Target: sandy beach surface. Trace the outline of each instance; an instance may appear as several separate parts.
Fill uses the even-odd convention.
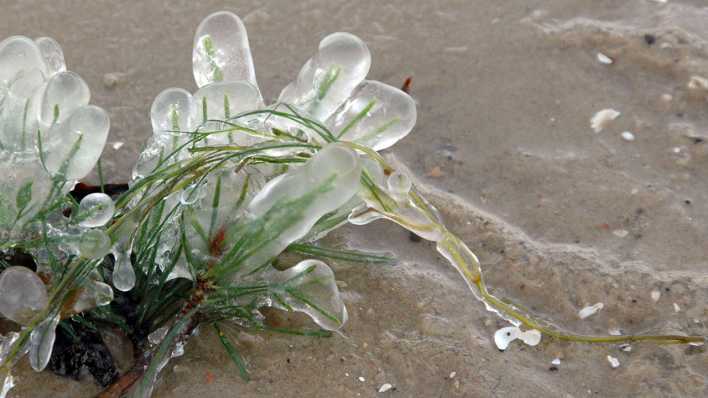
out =
[[[102,164],[110,182],[126,182],[141,146],[150,133],[148,111],[153,98],[166,87],[195,88],[190,68],[193,32],[200,20],[215,10],[232,10],[242,17],[249,33],[258,80],[265,97],[274,100],[327,33],[344,30],[361,36],[370,47],[374,60],[369,78],[397,86],[413,75],[412,93],[419,105],[417,128],[388,154],[411,172],[451,226],[479,256],[493,291],[566,330],[585,333],[678,333],[708,335],[708,7],[703,0],[661,0],[355,1],[327,0],[288,1],[0,1],[0,35],[54,36],[64,48],[68,66],[86,79],[93,92],[92,102],[110,112],[112,127]],[[397,266],[334,265],[351,318],[340,334],[328,339],[252,334],[230,329],[247,360],[252,380],[244,383],[211,330],[204,329],[164,371],[155,397],[706,397],[708,360],[702,347],[634,344],[629,352],[615,345],[571,344],[545,339],[535,348],[515,342],[503,353],[496,348],[491,336],[506,323],[484,309],[428,243],[413,241],[401,228],[382,222],[363,227],[346,227],[335,236],[337,244],[393,252],[401,259]],[[91,397],[100,390],[89,377],[79,382],[44,373],[34,374],[23,361],[11,397]],[[621,113],[596,133],[591,127],[591,117],[605,108]],[[601,301],[605,308],[585,319],[579,319],[578,310]],[[377,391],[386,382],[395,387],[384,394]],[[607,355],[617,358],[620,367],[612,368]]]

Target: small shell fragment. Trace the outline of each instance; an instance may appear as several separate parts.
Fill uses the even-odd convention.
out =
[[[623,140],[630,142],[635,140],[635,137],[633,133],[629,131],[625,131],[621,133],[621,136]]]
[[[616,119],[620,116],[621,112],[609,108],[598,111],[590,120],[591,127],[594,132],[598,133],[602,131],[610,122]]]
[[[604,308],[604,304],[601,302],[599,302],[595,304],[590,306],[585,307],[578,312],[578,315],[580,319],[584,319],[596,313],[600,310]]]
[[[681,311],[681,310],[680,306],[676,303],[673,303],[673,307],[675,312],[677,312],[677,313]]]
[[[708,90],[708,79],[705,78],[700,76],[695,76],[695,75],[690,78],[688,85],[687,85],[689,89],[694,90]]]
[[[652,301],[657,302],[658,302],[661,296],[661,292],[658,290],[653,290],[650,294]]]
[[[600,63],[608,65],[613,63],[614,62],[613,59],[606,55],[600,52],[598,52],[597,55],[597,59]]]
[[[627,352],[631,352],[632,350],[632,346],[630,344],[624,343],[626,344],[621,344],[619,347],[622,351]]]
[[[456,372],[454,371],[450,373],[448,377],[450,379],[451,379],[455,378],[456,374]]]
[[[612,368],[616,368],[620,366],[620,363],[618,359],[617,358],[610,355],[607,355],[607,359],[610,364]]]
[[[387,392],[391,390],[393,388],[392,384],[388,383],[384,383],[379,387],[378,392],[381,393]]]
[[[542,337],[541,333],[537,330],[533,329],[522,333],[519,337],[519,339],[523,341],[526,344],[530,346],[534,346],[538,345],[541,340]]]
[[[614,230],[613,233],[614,235],[620,238],[622,238],[626,237],[629,233],[627,230],[621,229],[616,229],[618,230]]]
[[[561,363],[561,362],[560,358],[556,358],[551,361],[551,364],[555,366],[559,366]]]
[[[499,329],[495,332],[494,339],[496,345],[499,350],[506,350],[511,342],[517,339],[521,340],[526,344],[530,346],[536,346],[541,340],[542,336],[540,332],[534,329],[523,332],[518,327],[512,326]]]

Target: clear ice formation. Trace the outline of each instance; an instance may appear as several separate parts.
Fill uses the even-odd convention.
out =
[[[90,228],[100,227],[106,225],[111,219],[115,211],[115,207],[111,197],[103,193],[93,193],[84,197],[80,202],[77,217],[80,226]]]
[[[54,342],[56,338],[56,328],[60,320],[60,315],[57,313],[41,322],[31,333],[30,337],[29,356],[31,367],[36,371],[42,371],[47,365],[50,359]]]
[[[289,309],[305,313],[312,318],[314,322],[322,328],[328,330],[336,330],[342,327],[347,319],[347,311],[339,293],[333,271],[324,262],[317,260],[305,260],[284,271],[272,271],[268,277],[275,287],[272,296],[273,306],[284,310]]]
[[[28,324],[36,314],[45,309],[48,303],[48,296],[46,286],[36,273],[25,267],[19,266],[12,266],[5,269],[0,275],[0,315],[22,325]]]
[[[64,194],[73,187],[73,182],[87,175],[98,160],[106,141],[109,125],[108,117],[102,109],[89,105],[90,92],[86,84],[77,74],[67,71],[62,51],[56,41],[45,37],[35,40],[22,36],[12,36],[0,42],[0,169],[7,171],[0,175],[0,184],[3,188],[0,198],[0,231],[17,230],[36,213],[52,191],[51,187],[58,177],[66,183],[59,186],[59,196]]]

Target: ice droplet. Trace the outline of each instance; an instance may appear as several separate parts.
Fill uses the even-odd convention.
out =
[[[111,219],[115,211],[115,207],[111,197],[103,193],[93,193],[84,197],[80,202],[77,217],[80,226],[90,228],[100,227],[106,225]]]
[[[109,304],[113,299],[113,289],[107,284],[97,280],[87,281],[87,285],[83,287],[72,309],[74,313],[79,313],[101,306]]]
[[[129,251],[125,251],[121,249],[114,249],[113,254],[115,259],[115,263],[112,278],[113,286],[120,291],[129,291],[134,287],[136,280],[136,276],[130,258]]]
[[[156,136],[165,135],[176,135],[180,132],[185,132],[192,131],[196,126],[196,104],[191,94],[185,90],[178,88],[170,88],[161,92],[154,100],[151,109],[151,118],[153,131]]]
[[[65,179],[70,180],[81,179],[89,173],[99,159],[107,139],[109,127],[109,118],[104,110],[95,106],[85,106],[78,109],[64,122],[54,126],[49,133],[50,141],[46,147],[45,164],[46,169],[54,174],[64,171]]]
[[[387,180],[387,184],[389,191],[392,195],[395,200],[400,201],[407,200],[410,191],[412,187],[412,183],[409,176],[407,174],[396,171],[390,175]]]
[[[28,268],[20,266],[12,266],[5,269],[0,275],[0,313],[7,318],[22,325],[28,324],[35,315],[40,311],[46,308],[48,301],[48,297],[46,287],[40,278]]]
[[[329,330],[338,330],[346,322],[348,315],[336,284],[334,274],[328,265],[318,260],[305,260],[284,271],[274,271],[271,278],[272,283],[281,283],[276,289],[279,293],[277,299],[273,299],[273,305],[281,309],[287,309],[287,305],[294,310],[305,313],[312,318],[314,322],[324,329]]]
[[[40,120],[46,127],[50,126],[55,122],[61,123],[68,118],[75,110],[87,105],[90,100],[90,92],[89,88],[82,78],[77,74],[73,72],[60,72],[53,76],[48,82],[41,101]]]
[[[34,69],[38,69],[42,74],[46,75],[47,70],[41,53],[39,48],[35,42],[28,38],[23,36],[12,36],[0,42],[0,82],[8,82],[15,78],[16,75],[22,71],[28,71]]]
[[[409,95],[398,89],[377,81],[364,81],[354,91],[352,95],[327,122],[328,127],[343,140],[353,141],[379,151],[390,147],[409,133],[416,123],[417,113],[415,103]]]
[[[318,52],[304,64],[298,75],[296,80],[286,87],[280,94],[279,101],[293,105],[304,110],[317,120],[324,121],[351,95],[353,90],[363,81],[369,71],[371,63],[371,57],[369,49],[363,41],[354,35],[347,33],[338,32],[329,35],[320,42]]]
[[[31,367],[36,371],[42,371],[47,365],[50,359],[56,335],[56,328],[61,316],[57,313],[41,322],[31,333],[30,338],[30,350],[29,355]]]
[[[193,51],[193,70],[195,81],[198,87],[203,87],[210,83],[224,81],[247,81],[258,89],[253,61],[250,49],[246,28],[238,16],[230,12],[221,11],[211,14],[203,20],[196,30]]]
[[[48,75],[49,76],[66,71],[66,67],[64,55],[60,45],[59,45],[57,41],[49,37],[40,37],[35,40],[35,42],[39,48],[41,54],[47,67]]]

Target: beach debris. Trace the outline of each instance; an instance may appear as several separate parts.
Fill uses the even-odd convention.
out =
[[[658,302],[661,296],[661,292],[658,290],[653,290],[650,294],[652,301],[657,302]]]
[[[601,132],[604,128],[608,126],[610,122],[618,118],[621,114],[619,111],[609,108],[598,111],[590,120],[591,127],[595,133]]]
[[[124,142],[120,141],[115,141],[117,142],[113,142],[111,145],[114,150],[118,150],[122,148],[124,146]]]
[[[365,382],[366,380],[364,377],[360,376],[359,378],[358,376],[358,380],[361,382]]]
[[[618,368],[620,365],[620,363],[618,359],[617,358],[610,355],[607,355],[607,359],[610,364],[611,367],[614,368]]]
[[[635,137],[633,133],[629,131],[625,131],[621,133],[621,136],[623,140],[630,142],[635,140]]]
[[[529,346],[535,346],[541,341],[541,333],[537,330],[534,329],[526,331],[522,331],[516,326],[511,326],[502,328],[496,331],[494,335],[494,340],[498,349],[502,351],[506,350],[512,341],[519,339]]]
[[[676,303],[673,303],[673,307],[675,312],[677,312],[677,313],[681,311],[681,307]]]
[[[622,335],[622,333],[620,329],[616,328],[613,328],[608,330],[608,334],[614,336],[618,336]]]
[[[618,230],[614,230],[613,233],[614,235],[620,238],[623,238],[627,236],[629,232],[627,230],[621,229],[616,229]]]
[[[448,377],[448,379],[452,379],[456,377],[456,372],[454,371],[450,373]]]
[[[692,90],[698,90],[703,91],[708,90],[708,79],[704,77],[695,75],[690,77],[687,87]]]
[[[381,385],[378,390],[379,393],[384,393],[389,391],[393,389],[393,385],[389,383],[385,383]]]
[[[632,347],[630,344],[626,343],[619,345],[619,349],[625,352],[630,352],[632,351]]]
[[[551,362],[551,364],[555,366],[559,366],[561,363],[561,359],[559,358],[554,358]]]
[[[593,315],[599,311],[600,310],[604,308],[604,304],[601,302],[597,302],[599,303],[582,308],[578,313],[579,318],[581,319],[585,319]]]
[[[597,59],[600,63],[608,65],[613,63],[614,61],[613,59],[606,55],[601,52],[598,52],[597,55]]]

